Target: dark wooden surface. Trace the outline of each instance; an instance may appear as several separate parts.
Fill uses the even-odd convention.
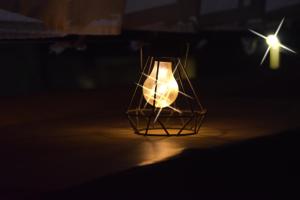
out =
[[[65,93],[13,98],[1,98],[0,127],[0,156],[1,160],[0,169],[0,199],[18,199],[26,196],[32,198],[45,193],[61,190],[85,183],[107,175],[114,174],[132,168],[156,163],[179,155],[191,149],[208,149],[254,138],[271,135],[284,131],[298,128],[300,120],[298,116],[300,107],[298,99],[250,98],[205,98],[203,103],[208,110],[208,114],[204,124],[198,135],[183,137],[146,137],[134,135],[124,114],[129,100],[128,94],[125,90],[117,94],[99,92],[101,91]]]

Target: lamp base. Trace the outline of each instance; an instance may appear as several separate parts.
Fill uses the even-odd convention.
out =
[[[132,110],[128,110],[127,113],[128,119],[135,133],[139,135],[150,136],[181,136],[194,135],[198,133],[201,126],[205,117],[207,111],[205,109],[201,111],[196,111],[184,110],[180,113],[175,112],[169,109],[161,112],[159,118],[155,119],[156,110],[150,109],[134,109]]]

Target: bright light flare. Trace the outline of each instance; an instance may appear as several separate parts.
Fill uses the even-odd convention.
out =
[[[274,48],[279,48],[281,44],[277,36],[275,35],[269,35],[268,37],[267,35],[266,42],[267,43],[269,47]]]
[[[282,48],[293,53],[297,53],[296,52],[286,46],[282,44],[281,43],[277,36],[283,24],[284,20],[284,18],[283,18],[280,23],[274,34],[268,35],[270,36],[265,36],[253,30],[249,29],[251,32],[260,37],[264,39],[265,39],[266,43],[267,43],[268,47],[262,59],[261,64],[262,64],[267,56],[267,55],[270,51],[270,66],[272,69],[276,69],[279,67],[280,59],[280,48]]]

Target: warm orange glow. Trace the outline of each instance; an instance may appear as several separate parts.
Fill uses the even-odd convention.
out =
[[[179,154],[184,150],[184,147],[175,142],[167,141],[152,141],[143,143],[141,147],[143,151],[142,152],[142,159],[138,165],[142,166],[152,164],[170,158]]]
[[[178,95],[179,91],[178,85],[173,75],[172,68],[172,63],[170,62],[161,62],[155,61],[152,71],[145,81],[143,87],[143,93],[144,97],[149,104],[154,105],[158,108],[162,108],[169,107],[176,99]],[[157,69],[158,71],[158,77],[157,74]]]

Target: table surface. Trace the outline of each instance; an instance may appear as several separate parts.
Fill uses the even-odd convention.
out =
[[[0,129],[1,138],[0,143],[0,155],[1,159],[0,172],[0,197],[10,196],[15,197],[52,191],[69,187],[83,183],[105,175],[116,173],[133,167],[151,164],[173,157],[188,149],[212,148],[218,146],[252,138],[259,137],[298,127],[300,120],[298,116],[300,107],[298,99],[239,98],[206,99],[204,104],[208,111],[204,124],[197,135],[181,137],[148,137],[135,135],[130,127],[125,115],[126,103],[115,100],[111,101],[111,97],[103,98],[103,94],[93,93],[74,93],[72,94],[47,95],[17,98],[1,98]]]

